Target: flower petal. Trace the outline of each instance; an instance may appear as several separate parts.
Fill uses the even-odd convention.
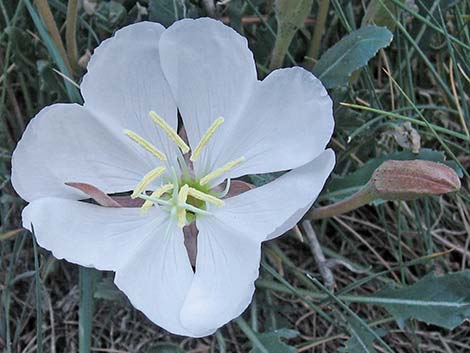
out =
[[[31,121],[27,127],[12,156],[12,183],[15,189],[22,198],[29,202],[42,197],[55,196],[73,199],[88,198],[85,194],[63,183],[67,182],[80,182],[90,184],[108,193],[132,190],[141,177],[155,166],[146,162],[139,150],[132,150],[124,136],[113,134],[85,108],[76,104],[56,104],[43,109]]]
[[[243,233],[254,233],[258,239],[267,240],[274,238],[282,234],[294,226],[311,206],[322,189],[335,164],[335,153],[329,148],[311,162],[287,173],[272,182],[234,197],[225,200],[225,206],[210,211],[225,223]]]
[[[225,206],[211,210],[213,217],[202,217],[197,219],[198,235],[198,254],[196,260],[196,273],[181,312],[181,324],[195,336],[207,336],[221,326],[242,313],[250,303],[255,289],[254,284],[259,272],[260,250],[262,241],[280,235],[297,223],[304,213],[312,204],[321,190],[334,165],[334,152],[328,149],[313,161],[282,176],[269,184],[225,200]]]
[[[177,110],[172,95],[161,68],[158,48],[160,37],[165,29],[160,24],[149,22],[142,22],[125,27],[116,32],[114,36],[104,41],[96,48],[88,66],[88,71],[81,84],[81,91],[85,101],[84,106],[94,112],[96,116],[109,126],[118,130],[127,129],[134,131],[163,151],[168,155],[174,153],[175,145],[155,123],[149,117],[149,112],[154,111],[167,121],[174,129],[177,125]]]
[[[261,240],[257,239],[250,233],[242,233],[216,218],[201,218],[196,222],[199,230],[198,239],[198,255],[196,259],[196,272],[181,312],[181,321],[184,327],[196,337],[206,336],[213,333],[218,328],[242,313],[250,303],[255,289],[254,282],[258,276]]]
[[[232,29],[215,20],[205,18],[195,20],[187,19],[176,22],[165,31],[161,37],[160,44],[160,55],[163,71],[168,81],[183,119],[190,144],[194,150],[209,127],[216,119],[222,116],[226,121],[215,133],[219,138],[229,121],[235,121],[238,117],[240,110],[248,99],[257,80],[255,65],[252,53],[248,50],[247,40]],[[199,158],[200,162],[204,160],[206,151],[212,149],[214,136]]]
[[[155,230],[155,236],[143,243],[133,257],[128,260],[127,264],[116,272],[115,283],[128,297],[133,305],[140,310],[151,320],[158,325],[175,334],[190,336],[194,335],[181,325],[179,314],[194,276],[184,244],[184,238],[182,230],[173,224],[168,227],[168,220]]]
[[[162,226],[165,220],[154,208],[145,215],[141,215],[139,208],[108,208],[83,202],[58,198],[41,198],[30,203],[22,212],[23,226],[31,231],[34,226],[34,232],[39,245],[51,251],[57,259],[62,259],[88,267],[94,267],[101,270],[117,270],[135,253],[141,243],[156,233],[157,229]]]
[[[257,86],[248,103],[244,108],[237,123],[230,128],[231,133],[224,136],[223,144],[216,158],[213,159],[211,169],[219,168],[228,162],[244,156],[245,161],[223,176],[233,178],[245,175],[272,172],[296,168],[309,162],[321,153],[325,148],[331,137],[334,126],[334,121],[332,111],[332,103],[325,88],[311,73],[299,67],[275,70]]]

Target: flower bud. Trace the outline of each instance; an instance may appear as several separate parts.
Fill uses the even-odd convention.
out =
[[[453,169],[443,164],[430,161],[420,160],[411,160],[405,161],[389,160],[380,165],[374,172],[368,183],[359,191],[347,198],[336,203],[322,207],[313,209],[308,212],[306,217],[310,219],[320,219],[332,217],[351,211],[378,199],[387,200],[410,200],[425,196],[442,194],[459,190],[461,186],[460,179]]]
[[[414,160],[402,161],[390,160],[385,162],[376,169],[370,181],[377,197],[387,200],[411,200],[420,197],[430,195],[437,195],[459,190],[461,185],[459,177],[453,169],[441,163],[423,160]]]

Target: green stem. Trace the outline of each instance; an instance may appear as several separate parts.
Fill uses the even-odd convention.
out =
[[[40,272],[38,254],[36,239],[34,232],[34,228],[32,228],[33,238],[34,268],[35,266],[35,282],[36,316],[36,337],[37,341],[36,343],[37,347],[36,352],[39,353],[43,353],[43,343],[42,320],[42,312],[41,287]]]
[[[79,309],[79,353],[91,353],[91,348],[92,325],[94,306],[94,293],[96,270],[80,266],[79,271],[80,302]]]
[[[390,117],[406,121],[408,121],[417,125],[425,127],[429,127],[436,131],[441,132],[448,135],[453,136],[465,141],[470,141],[470,138],[464,134],[450,130],[440,126],[431,123],[427,124],[423,121],[419,120],[395,113],[382,110],[361,105],[356,104],[344,103],[339,103],[342,105],[350,108],[362,110],[382,115],[386,117]]]
[[[244,319],[240,316],[235,321],[239,327],[251,342],[253,346],[257,348],[260,352],[265,353],[269,353],[269,352],[263,344],[258,338],[256,334],[253,330]]]
[[[370,182],[360,190],[349,197],[336,203],[326,206],[313,209],[307,213],[305,217],[308,219],[316,220],[320,219],[329,218],[351,211],[367,204],[373,201],[378,197],[373,186]]]
[[[307,68],[312,69],[314,65],[314,60],[318,59],[321,44],[321,40],[324,32],[329,8],[330,4],[330,0],[320,0],[317,18],[311,42],[306,55],[308,59],[306,66]]]

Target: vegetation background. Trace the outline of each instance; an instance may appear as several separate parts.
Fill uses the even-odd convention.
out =
[[[146,353],[211,352],[398,352],[470,352],[470,281],[469,266],[470,218],[468,189],[470,101],[468,95],[470,84],[470,2],[451,0],[223,0],[79,0],[0,0],[0,350],[7,352],[142,352]],[[100,273],[55,260],[47,251],[37,248],[31,235],[21,229],[20,213],[25,203],[16,195],[10,184],[10,156],[28,121],[44,106],[57,102],[82,101],[76,86],[84,73],[90,52],[120,27],[146,19],[168,25],[182,17],[215,16],[247,37],[256,58],[260,79],[276,67],[300,65],[312,70],[327,86],[335,102],[336,129],[331,145],[337,153],[337,167],[316,204],[325,205],[340,200],[361,188],[381,162],[390,159],[424,159],[445,162],[463,178],[460,192],[437,197],[425,197],[412,201],[378,201],[347,214],[307,224],[264,246],[262,270],[253,302],[244,315],[219,330],[215,335],[197,340],[173,336],[158,328],[132,307],[112,283],[112,273]],[[317,239],[327,262],[317,261],[318,251],[311,252]],[[261,185],[274,176],[252,176],[251,182]]]

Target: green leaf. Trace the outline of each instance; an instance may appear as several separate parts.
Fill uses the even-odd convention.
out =
[[[348,317],[347,319],[350,326],[350,331],[351,335],[350,339],[346,342],[345,347],[339,349],[339,352],[346,353],[377,353],[373,345],[376,338],[375,338],[373,334],[364,327],[356,318],[352,317]],[[379,337],[384,336],[386,332],[382,328],[375,331]]]
[[[388,160],[414,160],[418,159],[444,163],[455,170],[458,175],[462,178],[462,171],[454,161],[446,161],[444,153],[442,152],[429,149],[421,149],[420,153],[416,154],[409,151],[402,151],[380,156],[370,160],[354,172],[343,177],[338,177],[334,178],[328,183],[326,188],[328,192],[326,196],[328,199],[336,201],[344,198],[359,190],[363,186],[367,183],[372,176],[373,172],[384,162]]]
[[[369,26],[357,30],[342,38],[339,42],[324,53],[312,71],[323,83],[328,88],[332,88],[347,85],[348,79],[354,71],[367,64],[370,59],[375,56],[379,49],[386,47],[390,44],[393,38],[392,34],[387,28],[374,26]]]
[[[126,302],[126,297],[118,288],[114,283],[112,277],[103,277],[101,281],[97,283],[94,293],[94,299],[103,299],[107,300],[116,301]]]
[[[308,15],[312,6],[313,0],[300,0],[296,1],[286,0],[275,0],[275,8],[277,23],[277,34],[272,56],[271,67],[273,69],[281,67],[285,56],[288,50],[290,44],[294,36],[298,29],[303,27],[304,21]]]
[[[271,332],[256,334],[260,342],[261,342],[268,352],[273,353],[295,353],[296,351],[295,347],[290,346],[281,341],[281,338],[293,338],[298,336],[298,332],[294,330],[284,329],[280,329]],[[259,353],[262,351],[255,346],[249,353]]]
[[[170,26],[174,22],[180,19],[184,18],[184,14],[185,6],[183,0],[149,0],[149,19],[154,22],[157,22],[161,24],[166,27]]]
[[[456,327],[465,320],[470,318],[470,270],[448,274],[440,277],[433,274],[427,276],[410,286],[397,289],[384,289],[376,295],[383,298],[381,305],[395,317],[400,327],[404,327],[404,321],[413,318],[421,321],[448,329],[452,329]]]
[[[94,14],[97,19],[96,24],[98,27],[112,34],[114,28],[120,25],[124,24],[127,14],[126,8],[120,3],[114,0],[107,2],[101,2],[95,14]]]
[[[175,344],[171,343],[159,343],[150,348],[147,352],[148,353],[184,353],[184,350],[179,346]]]
[[[283,174],[283,172],[275,172],[275,173],[255,174],[249,176],[250,182],[257,187],[259,187],[268,183],[274,180]]]
[[[442,0],[438,1],[434,0],[421,0],[415,2],[416,4],[414,10],[417,10],[423,17],[428,18],[435,23],[441,23],[439,12],[439,8],[444,16],[448,10],[459,3],[459,0]],[[441,44],[441,36],[435,32],[432,28],[427,27],[420,41],[420,46],[422,50],[434,50]],[[418,21],[413,24],[412,33],[413,37],[417,37],[422,28],[422,23]]]
[[[381,0],[384,2],[378,1],[371,1],[367,7],[364,17],[363,17],[361,26],[364,27],[368,25],[374,25],[386,27],[391,31],[394,31],[396,24],[395,20],[390,15],[386,8],[393,12],[398,19],[399,15],[402,9],[394,4],[392,0]],[[404,4],[405,1],[406,0],[397,0]]]
[[[60,72],[67,77],[72,77],[71,73],[68,70],[60,54],[48,32],[41,18],[32,4],[30,0],[23,0],[29,13],[40,36],[44,43],[50,55],[57,66]],[[69,80],[64,79],[64,84],[66,88],[67,94],[70,102],[81,103],[82,99],[80,94],[77,88],[68,81]]]

